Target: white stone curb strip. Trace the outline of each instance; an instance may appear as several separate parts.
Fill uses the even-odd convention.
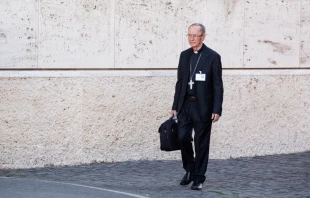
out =
[[[24,71],[16,70],[18,71],[10,70],[6,70],[4,71],[0,71],[0,77],[8,78],[17,77],[101,77],[108,76],[106,77],[113,76],[134,76],[139,77],[139,76],[143,77],[148,76],[152,77],[161,76],[176,76],[177,72],[176,70],[67,70],[63,71],[59,70],[46,70],[40,71],[36,70],[32,71]],[[260,70],[229,70],[231,69],[226,70],[224,69],[222,74],[228,76],[239,75],[243,76],[245,75],[249,76],[262,75],[266,76],[275,75],[310,75],[310,69],[282,69]]]

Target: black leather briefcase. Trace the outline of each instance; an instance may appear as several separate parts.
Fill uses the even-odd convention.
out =
[[[177,119],[174,119],[172,116],[171,118],[167,120],[163,123],[160,126],[158,131],[160,134],[160,149],[164,151],[171,151],[180,150],[180,146],[178,138],[178,132]]]

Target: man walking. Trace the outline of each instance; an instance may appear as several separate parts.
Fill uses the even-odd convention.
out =
[[[200,190],[205,179],[209,155],[209,148],[212,122],[218,121],[221,115],[222,110],[223,94],[222,72],[221,59],[219,54],[206,46],[203,42],[205,38],[205,28],[202,24],[194,23],[188,29],[188,40],[191,47],[181,53],[178,68],[177,80],[175,90],[174,100],[171,112],[172,115],[177,116],[178,120],[178,134],[181,146],[181,151],[183,166],[186,172],[179,185],[188,185],[193,181],[191,189],[196,190]],[[195,132],[194,138],[195,152],[195,158],[192,143],[192,132],[193,128]]]

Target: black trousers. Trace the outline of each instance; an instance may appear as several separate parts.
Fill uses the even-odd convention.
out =
[[[207,169],[208,162],[209,156],[209,152],[211,129],[212,125],[211,114],[210,117],[210,122],[205,122],[201,121],[198,104],[197,101],[185,100],[183,106],[181,110],[178,114],[178,134],[179,140],[181,144],[181,153],[182,157],[183,167],[187,172],[191,172],[192,177],[193,181],[204,182],[206,177],[205,176]],[[194,136],[195,154],[195,158],[192,143],[192,134],[193,128],[195,132]]]

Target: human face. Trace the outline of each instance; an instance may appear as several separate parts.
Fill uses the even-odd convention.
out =
[[[188,37],[188,41],[191,47],[196,51],[198,51],[200,49],[205,38],[205,35],[203,35],[199,26],[191,26],[188,30],[188,35],[191,35],[189,36]]]

